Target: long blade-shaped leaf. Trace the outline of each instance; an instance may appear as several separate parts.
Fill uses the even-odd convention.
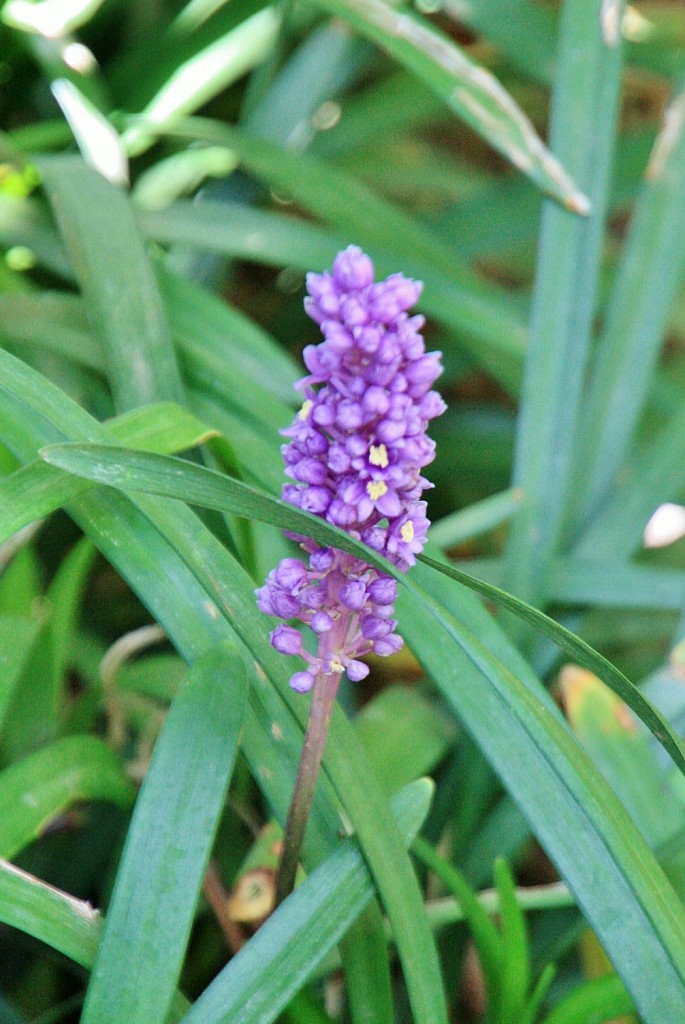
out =
[[[126,196],[80,160],[61,156],[41,163],[44,181],[81,286],[92,325],[101,340],[107,356],[110,380],[118,410],[123,410],[160,398],[183,402],[183,391],[163,308],[152,268],[135,225],[130,204]]]
[[[309,516],[246,485],[209,470],[172,458],[88,445],[60,445],[43,449],[42,456],[52,464],[98,482],[130,490],[138,489],[252,517],[297,532],[305,531],[325,544],[331,544],[359,555],[406,583],[406,578],[382,559],[317,517]],[[538,610],[507,593],[423,555],[422,560],[444,574],[466,585],[510,610],[548,636],[603,679],[642,719],[685,774],[685,748],[665,719],[621,672],[583,641]]]
[[[593,365],[593,373],[576,450],[576,478],[568,521],[575,524],[585,521],[611,489],[626,453],[648,394],[649,385],[685,265],[685,205],[682,200],[685,177],[685,90],[680,91],[668,108],[637,203],[608,308],[605,327],[598,342]]]
[[[244,665],[236,648],[224,645],[211,650],[195,662],[188,683],[175,700],[157,744],[131,823],[82,1017],[84,1024],[106,1020],[114,1024],[163,1024],[172,1001],[194,915],[195,908],[238,749],[245,708],[246,689]]]
[[[594,212],[582,221],[548,202],[543,213],[531,318],[531,334],[518,430],[513,483],[522,491],[522,506],[513,520],[507,547],[507,583],[514,592],[536,604],[543,597],[548,563],[557,546],[568,489],[575,430],[577,426],[595,306],[611,161],[615,139],[621,80],[621,47],[608,47],[603,39],[599,11],[589,12],[586,0],[568,0],[563,7],[557,77],[553,97],[551,147],[590,195]]]
[[[66,807],[77,801],[93,799],[110,800],[124,807],[129,805],[133,797],[133,790],[125,774],[120,759],[101,741],[91,736],[74,736],[62,739],[13,764],[0,773],[0,855],[9,859],[39,836],[43,828]]]
[[[254,582],[189,509],[141,498],[137,503],[144,515],[131,503],[111,493],[103,502],[97,495],[83,497],[69,512],[85,525],[99,547],[144,598],[181,653],[191,661],[219,640],[238,634],[274,685],[253,687],[244,748],[253,771],[281,820],[285,817],[305,719],[304,709],[287,685],[288,669],[266,641],[263,618],[254,606]],[[328,851],[341,823],[331,790],[331,780],[359,837],[392,926],[417,1022],[436,1023],[446,1017],[439,967],[418,884],[386,803],[352,731],[341,712],[335,714],[305,847],[306,861],[319,859]],[[0,359],[6,371],[0,379],[0,398],[14,449],[30,460],[41,438],[54,441],[55,433],[90,440],[107,440],[106,431],[53,386],[18,361],[0,351]],[[175,597],[182,590],[185,599],[182,606]]]
[[[399,600],[404,632],[457,714],[462,717],[520,805],[567,880],[649,1024],[677,1017],[685,997],[685,934],[673,892],[638,832],[552,707],[543,702],[523,672],[519,679],[504,666],[501,657],[517,665],[518,659],[495,629],[494,638],[487,614],[466,593],[460,597],[458,618],[451,614],[430,595],[434,570],[418,565],[413,574],[420,583],[427,571],[426,588],[405,579],[406,594]],[[138,500],[146,518],[157,529],[145,532],[145,520],[126,520],[127,504],[112,492],[105,505],[91,501],[81,510],[105,551],[117,563],[161,619],[180,649],[196,657],[211,629],[220,637],[224,612],[265,667],[279,680],[285,673],[265,642],[263,620],[254,609],[250,582],[241,583],[239,571],[225,549],[179,504],[170,515],[162,501]],[[360,777],[374,794],[341,715],[335,715],[324,765],[345,800],[350,817],[364,826],[358,833],[389,910],[395,909],[382,856],[392,855],[385,835],[383,805],[358,788]],[[64,433],[91,439],[102,434],[92,420],[24,366],[0,353],[3,369],[0,398],[4,407],[12,405],[8,390],[23,398],[31,428],[48,437],[56,433],[35,415],[59,422]],[[189,568],[183,580],[186,602],[181,610],[165,582],[143,571],[152,552],[164,537],[170,539],[181,558],[173,567],[174,577]],[[286,733],[290,720],[275,708],[261,732],[247,731],[251,763],[259,777],[259,751],[275,720]],[[270,739],[270,776],[262,782],[274,794],[278,767]],[[319,520],[317,528],[323,543],[337,543],[337,532]],[[16,440],[25,457],[33,456],[24,425]],[[470,621],[502,657],[493,656],[467,625]],[[409,950],[403,930],[410,922],[396,916],[405,956]],[[254,695],[262,699],[264,712],[273,693],[267,686]],[[113,543],[110,509],[118,513],[117,543]],[[284,704],[296,715],[301,707],[283,691]],[[299,532],[309,532],[309,517],[299,514]],[[129,554],[129,543],[144,532],[145,541]],[[159,553],[171,570],[169,542]],[[278,502],[267,498],[263,508],[278,509]],[[579,836],[588,855],[578,858]],[[380,816],[370,822],[363,809]],[[125,525],[127,542],[119,534]]]
[[[373,891],[369,874],[355,846],[347,843],[316,869],[268,921],[209,987],[183,1019],[183,1024],[270,1024],[321,962],[370,899]],[[425,818],[432,793],[432,783],[424,779],[409,785],[394,797],[391,804],[406,843],[410,842]],[[267,986],[264,981],[267,975],[271,983]]]
[[[647,1020],[656,1024],[681,1004],[685,994],[685,934],[670,888],[653,857],[620,805],[596,774],[568,730],[540,704],[539,699],[488,652],[469,630],[433,601],[426,590],[404,580],[411,599],[411,612],[403,617],[405,635],[453,707],[465,721],[520,804],[578,898]],[[260,511],[252,494],[249,511],[282,526],[293,523],[292,510],[267,497]],[[301,526],[322,542],[358,550],[348,537],[340,544],[337,532],[320,521],[310,527],[309,518],[296,513]],[[590,852],[584,859],[577,856],[578,834]],[[199,499],[195,478],[191,489],[194,501]],[[609,904],[617,909],[607,917],[603,915]],[[602,884],[602,900],[598,902],[596,886]],[[635,947],[640,949],[639,964],[633,955]],[[436,629],[442,643],[435,644]]]
[[[589,212],[589,201],[575,185],[560,163],[544,146],[528,118],[496,79],[485,69],[473,63],[457,45],[420,17],[379,0],[316,0],[318,5],[348,22],[358,31],[387,51],[441,97],[453,111],[544,190],[576,213]]]

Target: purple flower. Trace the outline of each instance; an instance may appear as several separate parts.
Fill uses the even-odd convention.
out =
[[[282,488],[282,499],[347,531],[406,572],[424,545],[428,522],[421,493],[431,485],[419,472],[434,458],[434,444],[426,435],[427,424],[446,409],[443,400],[431,387],[441,371],[439,352],[426,353],[421,332],[425,319],[407,314],[420,296],[422,285],[397,274],[375,283],[373,262],[359,248],[350,246],[335,257],[332,273],[307,274],[306,312],[321,327],[322,343],[305,347],[304,360],[310,374],[298,383],[305,400],[292,425],[282,433],[289,441],[281,448],[289,482]],[[305,623],[317,637],[316,655],[304,650],[300,632],[284,624],[272,631],[271,644],[282,653],[301,655],[309,667],[293,676],[290,683],[299,693],[311,689],[317,673],[344,672],[355,682],[368,675],[368,667],[357,659],[372,652],[386,657],[400,649],[403,640],[394,632],[393,605],[396,595],[396,581],[357,558],[334,549],[322,548],[308,538],[291,535],[309,556],[309,565],[296,558],[284,559],[256,592],[258,608],[268,614]]]

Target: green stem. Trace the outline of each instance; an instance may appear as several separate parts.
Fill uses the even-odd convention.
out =
[[[277,874],[275,906],[278,907],[293,890],[307,823],[316,785],[340,678],[340,673],[320,673],[315,677],[308,723],[293,793],[284,832],[282,855]]]

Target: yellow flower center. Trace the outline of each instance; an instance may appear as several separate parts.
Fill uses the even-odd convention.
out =
[[[342,673],[344,669],[343,663],[338,656],[332,656],[329,663],[330,665],[330,673]]]
[[[402,539],[405,543],[410,543],[414,538],[415,533],[413,523],[409,520],[403,524],[400,530],[401,535]]]
[[[377,466],[383,468],[387,468],[389,461],[386,447],[383,443],[377,446],[371,444],[369,451],[369,461],[371,465]]]
[[[302,420],[302,421],[306,420],[309,416],[314,403],[312,400],[307,399],[303,404],[301,409],[298,414],[298,419]]]
[[[388,489],[387,485],[382,481],[368,481],[366,488],[367,492],[370,498],[375,501],[383,496],[387,493]]]

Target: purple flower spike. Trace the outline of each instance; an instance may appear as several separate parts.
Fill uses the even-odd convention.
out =
[[[305,400],[292,425],[282,433],[289,441],[281,448],[289,482],[282,488],[282,499],[347,531],[405,572],[414,563],[424,544],[429,523],[421,493],[431,485],[420,473],[434,458],[434,444],[426,435],[427,424],[446,409],[441,396],[430,387],[441,372],[440,352],[426,353],[422,336],[423,317],[407,313],[420,297],[422,285],[397,273],[376,283],[373,261],[357,247],[350,246],[336,256],[331,273],[308,274],[305,310],[320,327],[323,341],[305,348],[304,358],[309,374],[298,383]],[[311,689],[317,674],[346,673],[353,682],[365,678],[369,669],[359,658],[371,653],[386,657],[401,649],[402,639],[394,631],[393,607],[397,591],[395,580],[357,558],[331,548],[323,548],[306,537],[288,535],[299,541],[309,560],[285,558],[256,593],[258,606],[263,613],[307,624],[317,638],[317,655],[304,652],[300,631],[282,623],[271,633],[271,643],[280,653],[303,656],[309,668],[292,676],[291,687],[301,693]]]

